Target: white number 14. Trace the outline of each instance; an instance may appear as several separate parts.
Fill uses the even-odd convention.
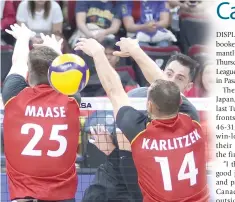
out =
[[[179,181],[187,179],[191,180],[190,181],[190,186],[196,185],[197,181],[196,177],[198,173],[198,168],[196,168],[195,164],[193,151],[191,152],[186,154],[183,161],[180,169],[178,173],[178,179]],[[170,171],[168,158],[166,157],[154,157],[156,162],[159,162],[162,174],[163,181],[164,185],[164,189],[167,191],[172,191],[172,184]],[[187,173],[185,172],[187,167],[187,164],[189,168],[189,172]]]

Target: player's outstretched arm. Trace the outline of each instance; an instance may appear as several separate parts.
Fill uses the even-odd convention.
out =
[[[62,55],[62,51],[61,51],[63,40],[63,38],[62,38],[59,40],[58,41],[53,33],[51,36],[47,35],[45,35],[42,33],[40,33],[41,39],[42,37],[43,43],[41,44],[33,44],[34,48],[35,47],[45,46],[50,48],[57,52],[58,54]]]
[[[153,82],[158,79],[164,79],[164,76],[162,71],[154,61],[141,49],[136,39],[126,38],[121,38],[120,40],[116,45],[120,47],[120,51],[115,51],[113,54],[120,57],[127,57],[131,56],[136,62],[140,68],[147,81],[151,84]]]
[[[9,34],[13,36],[16,40],[16,44],[15,45],[13,54],[12,59],[12,66],[8,76],[12,74],[18,74],[26,78],[27,72],[28,72],[28,68],[27,64],[29,51],[29,42],[31,37],[35,35],[35,33],[33,32],[25,26],[26,25],[22,23],[21,25],[15,24],[10,26],[11,29],[6,29],[5,31]]]
[[[124,90],[119,76],[112,66],[110,64],[104,52],[104,47],[95,40],[93,39],[80,39],[80,42],[76,44],[75,49],[76,50],[81,50],[93,58],[98,76],[103,87],[113,106],[114,113],[115,119],[117,114],[117,113],[122,106],[128,106],[129,104],[128,96]]]

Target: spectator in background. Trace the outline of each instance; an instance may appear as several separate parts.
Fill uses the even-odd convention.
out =
[[[213,96],[214,85],[215,83],[215,76],[214,78],[215,72],[215,63],[212,61],[205,61],[201,67],[200,71],[199,72],[199,83],[196,87],[198,97],[209,97]],[[215,150],[214,134],[212,124],[210,120],[211,120],[211,114],[206,112],[201,111],[200,113],[201,121],[201,126],[205,134],[206,134],[207,142],[206,146],[207,150],[207,159],[208,163],[213,162],[214,158]]]
[[[179,7],[179,15],[186,14],[186,15],[190,15],[191,17],[196,16],[201,16],[205,14],[206,8],[212,3],[209,1],[201,1],[203,0],[196,1],[184,0],[186,1],[175,0],[173,1],[168,1],[170,8]]]
[[[102,45],[103,45],[105,49],[105,53],[108,60],[112,67],[117,71],[119,75],[125,91],[127,92],[139,86],[137,84],[130,75],[127,71],[119,71],[119,68],[121,68],[119,64],[120,59],[118,56],[114,56],[113,53],[113,52],[118,50],[118,47],[114,44],[116,44],[116,40],[115,39],[111,39],[107,38],[103,41]],[[88,83],[86,88],[81,92],[81,95],[86,97],[93,96],[106,96],[106,94],[100,82],[99,78],[97,74],[93,74],[95,75],[91,75]]]
[[[215,77],[214,79],[215,71],[215,65],[213,62],[209,61],[204,62],[200,61],[201,65],[199,66],[201,67],[199,71],[198,75],[193,87],[189,91],[184,93],[186,97],[208,97],[212,96],[215,82]],[[210,119],[211,119],[210,114],[204,111],[199,111],[200,117],[200,123],[203,131],[206,136],[207,141],[205,147],[206,145],[206,150],[207,162],[209,163],[213,161],[214,159],[215,148],[214,147],[214,138],[212,128],[214,127],[209,127],[210,124],[211,126]]]
[[[33,31],[36,32],[37,35],[31,39],[32,43],[39,44],[37,43],[42,43],[42,40],[39,34],[41,33],[48,34],[55,34],[55,35],[59,40],[62,36],[62,30],[63,16],[62,11],[58,3],[52,0],[47,1],[43,0],[32,0],[34,1],[23,0],[19,5],[16,18],[18,24],[25,23],[28,28]]]
[[[15,41],[13,37],[6,33],[5,30],[6,29],[10,27],[10,25],[14,24],[16,20],[16,12],[14,6],[13,1],[9,1],[1,0],[0,4],[1,4],[0,10],[1,20],[0,27],[1,25],[1,45],[3,45],[8,44],[13,45]]]
[[[206,62],[203,66],[199,73],[200,79],[199,89],[200,91],[200,97],[209,97],[212,93],[215,81],[214,77],[215,73],[215,68],[214,64],[210,62]]]
[[[116,33],[119,31],[121,24],[121,14],[120,7],[118,2],[104,1],[83,1],[79,0],[76,4],[76,18],[77,30],[70,39],[69,42],[72,47],[76,44],[79,37],[93,38],[100,42],[102,42],[106,37],[110,38],[114,38]]]
[[[213,62],[207,61],[201,66],[201,67],[199,71],[198,78],[193,87],[190,91],[185,93],[185,96],[190,97],[210,97],[213,92],[213,89],[215,81],[214,76],[215,72],[214,72],[215,70]]]
[[[132,33],[132,35],[136,35],[137,39],[142,42],[150,42],[157,43],[158,46],[168,46],[170,41],[176,41],[175,36],[168,30],[164,28],[169,28],[170,22],[170,15],[169,11],[166,7],[166,1],[141,1],[139,10],[137,12],[134,4],[140,3],[138,2],[129,1],[122,3],[122,12],[123,22],[127,32]],[[136,22],[133,16],[133,12],[138,14]]]

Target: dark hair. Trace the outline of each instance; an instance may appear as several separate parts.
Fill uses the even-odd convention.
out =
[[[112,49],[116,51],[119,51],[119,47],[115,45],[117,44],[116,43],[117,41],[115,39],[105,38],[103,42],[102,41],[102,46],[103,44],[104,48],[108,48]]]
[[[205,69],[206,69],[207,66],[214,65],[214,62],[209,60],[205,61],[204,61],[202,65],[200,67],[199,73],[198,78],[199,76],[198,81],[198,88],[199,86],[201,96],[204,96],[207,92],[207,91],[204,86],[202,81],[202,77]]]
[[[46,1],[44,5],[44,19],[47,19],[49,15],[51,8],[51,1]],[[36,9],[36,5],[35,1],[30,0],[29,2],[28,0],[28,7],[31,13],[33,19],[35,16]]]
[[[194,81],[196,75],[197,69],[197,68],[199,65],[197,62],[188,56],[181,53],[177,53],[179,54],[176,54],[170,57],[171,58],[167,61],[166,68],[171,62],[176,61],[180,63],[180,64],[188,68],[189,68],[190,72],[189,74],[191,81]]]
[[[158,109],[159,112],[165,115],[172,115],[178,112],[181,101],[181,95],[180,90],[176,84],[174,82],[165,80],[157,80],[151,84],[148,94],[148,99],[154,103]]]
[[[40,47],[37,47],[33,49],[29,52],[28,63],[29,61],[30,72],[32,72],[34,77],[37,81],[34,82],[40,82],[37,84],[48,84],[48,81],[47,76],[49,67],[53,61],[59,54],[52,49],[48,47],[44,46]]]

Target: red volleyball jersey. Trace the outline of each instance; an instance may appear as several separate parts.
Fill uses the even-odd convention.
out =
[[[209,198],[209,194],[207,185],[206,172],[205,138],[202,132],[200,125],[188,116],[180,113],[175,119],[160,121],[155,119],[147,125],[146,130],[143,131],[133,140],[131,145],[133,158],[137,169],[139,184],[143,194],[144,202],[183,202],[208,202]]]
[[[79,107],[75,99],[68,97],[57,92],[47,85],[40,85],[33,88],[26,88],[8,102],[5,107],[4,128],[4,146],[7,163],[7,171],[9,186],[10,199],[29,197],[44,200],[62,200],[75,198],[77,186],[77,178],[75,164],[80,129],[79,122]]]

